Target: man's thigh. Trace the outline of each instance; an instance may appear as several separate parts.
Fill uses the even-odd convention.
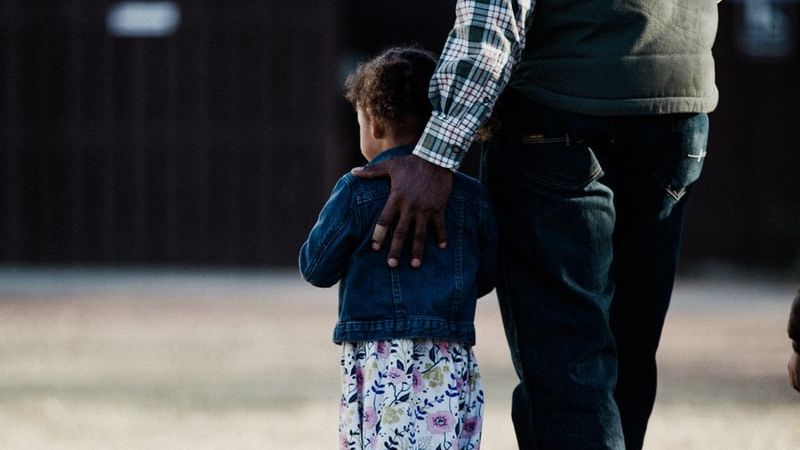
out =
[[[615,145],[609,149],[607,158],[614,197],[614,206],[617,218],[613,239],[615,293],[611,317],[617,339],[635,339],[638,345],[654,353],[668,306],[678,260],[682,225],[686,201],[693,185],[700,176],[705,158],[708,132],[708,117],[704,114],[681,114],[621,119],[615,131]]]

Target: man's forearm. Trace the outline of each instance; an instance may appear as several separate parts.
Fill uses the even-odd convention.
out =
[[[453,170],[459,166],[477,131],[488,118],[497,99],[509,80],[513,67],[522,54],[525,43],[526,26],[535,2],[531,0],[459,0],[456,6],[456,22],[449,35],[435,72],[431,81],[429,94],[433,109],[432,115],[413,154],[437,165]]]

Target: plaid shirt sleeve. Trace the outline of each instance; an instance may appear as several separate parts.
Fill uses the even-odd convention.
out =
[[[525,43],[526,26],[536,0],[458,0],[456,7],[456,22],[449,35],[430,85],[429,95],[433,108],[433,113],[415,149],[414,154],[437,165],[451,169],[458,168],[478,129],[488,118],[497,99],[509,80],[513,68],[521,56]]]

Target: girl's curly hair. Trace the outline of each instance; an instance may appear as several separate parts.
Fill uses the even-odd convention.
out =
[[[360,64],[347,79],[345,85],[345,97],[355,107],[359,107],[369,115],[371,119],[399,133],[421,132],[431,113],[432,108],[428,96],[428,87],[436,66],[437,60],[433,53],[414,47],[392,47],[366,62]]]

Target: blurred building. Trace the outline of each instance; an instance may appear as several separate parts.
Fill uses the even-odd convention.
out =
[[[360,162],[354,113],[341,98],[341,82],[354,64],[390,44],[417,43],[439,52],[452,22],[454,2],[370,2],[365,0],[331,1],[120,1],[56,0],[48,2],[4,1],[0,7],[0,261],[16,263],[293,265],[299,247],[336,178]],[[712,133],[705,173],[691,200],[684,251],[688,261],[718,260],[786,268],[800,261],[800,200],[798,194],[800,119],[799,4],[792,0],[742,0],[722,3],[717,50],[721,104],[712,117]]]
[[[720,5],[720,26],[715,47],[720,104],[711,117],[711,133],[705,172],[690,201],[684,240],[686,262],[711,260],[781,269],[794,269],[795,275],[800,273],[800,153],[797,149],[800,142],[800,128],[796,124],[800,119],[800,3],[796,0],[724,0]]]
[[[0,187],[0,258],[9,262],[98,263],[289,264],[322,196],[329,167],[337,60],[335,45],[338,31],[334,3],[308,0],[223,2],[206,0],[129,2],[66,0],[35,2],[4,0],[0,6],[0,125],[2,180]]]

